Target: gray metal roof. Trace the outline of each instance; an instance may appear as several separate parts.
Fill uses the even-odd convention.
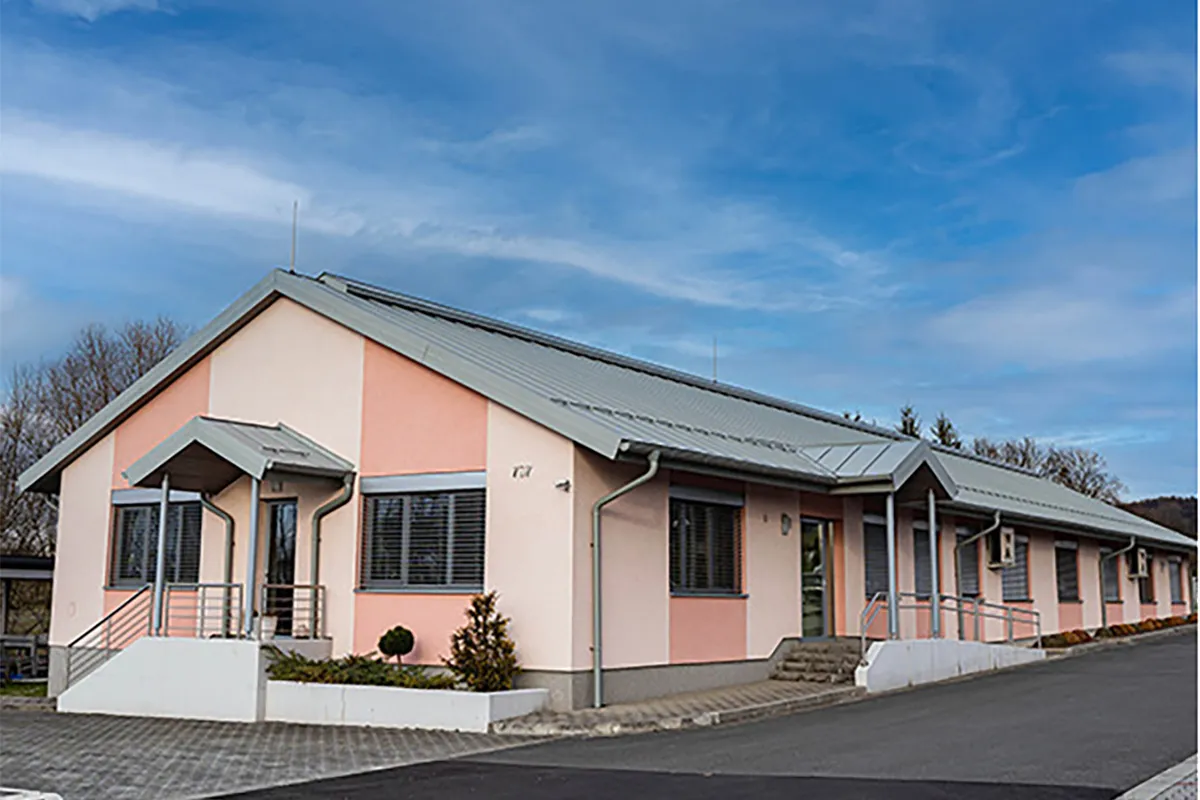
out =
[[[201,416],[193,418],[122,472],[131,486],[159,486],[165,473],[169,473],[172,487],[180,490],[216,493],[244,474],[260,479],[268,474],[313,476],[339,479],[355,470],[352,464],[282,423],[269,426]]]
[[[714,464],[842,491],[846,486],[890,481],[896,487],[925,464],[949,497],[962,507],[992,509],[1115,535],[1136,534],[1162,543],[1195,545],[1185,537],[1020,470],[929,445],[888,429],[852,422],[833,414],[673,370],[332,275],[312,279],[276,270],[171,356],[21,476],[21,487],[53,492],[62,467],[135,410],[139,404],[216,346],[275,297],[285,296],[609,458],[657,447],[676,459],[701,464]]]

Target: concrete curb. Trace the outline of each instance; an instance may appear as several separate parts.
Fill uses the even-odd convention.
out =
[[[736,708],[637,720],[614,720],[575,725],[549,721],[520,724],[500,723],[492,728],[492,733],[506,735],[570,737],[575,738],[594,738],[664,731],[675,731],[739,723],[835,705],[865,697],[865,692],[858,687],[848,686],[809,695]]]
[[[53,712],[57,711],[55,698],[12,696],[0,696],[0,710],[11,711],[17,710],[27,711]]]
[[[1076,656],[1099,650],[1115,647],[1135,645],[1156,639],[1187,634],[1196,635],[1197,625],[1194,623],[1122,637],[1105,638],[1067,648],[1046,648],[1048,656],[1056,658]]]
[[[1160,797],[1196,797],[1197,754],[1194,754],[1179,764],[1164,771],[1118,796],[1115,800],[1153,800]]]

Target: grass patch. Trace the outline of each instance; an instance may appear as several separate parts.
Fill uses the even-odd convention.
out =
[[[44,682],[35,682],[23,683],[6,683],[0,686],[0,696],[33,697],[45,697],[47,692],[47,684]]]

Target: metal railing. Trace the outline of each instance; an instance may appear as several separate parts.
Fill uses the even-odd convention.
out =
[[[1016,641],[1015,631],[1016,625],[1032,625],[1035,631],[1034,646],[1040,648],[1043,639],[1039,611],[1022,607],[988,602],[978,597],[967,597],[941,594],[937,613],[952,612],[958,617],[958,639],[963,638],[965,616],[970,615],[973,621],[974,641],[983,641],[981,619],[999,619],[1005,621],[1006,642]],[[867,645],[867,634],[871,624],[882,610],[887,608],[888,592],[876,592],[860,614],[860,659],[865,660]],[[909,592],[898,592],[896,611],[928,611],[932,616],[934,604],[930,596]],[[906,598],[917,602],[904,603]]]
[[[65,687],[71,686],[103,664],[111,657],[138,638],[151,632],[152,586],[148,584],[136,590],[132,595],[67,645]]]
[[[298,639],[309,639],[324,638],[324,615],[325,587],[321,585],[283,584],[266,584],[261,587],[258,634],[260,638],[284,637]]]
[[[162,634],[168,636],[206,638],[240,638],[242,634],[242,583],[197,583],[193,584],[169,584],[165,587]]]

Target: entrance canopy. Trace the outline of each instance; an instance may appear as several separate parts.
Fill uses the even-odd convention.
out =
[[[269,426],[201,416],[196,416],[131,465],[123,474],[131,486],[152,487],[161,485],[164,474],[169,474],[171,489],[217,494],[244,474],[256,479],[272,477],[305,477],[338,481],[354,471],[354,465],[282,423]]]

